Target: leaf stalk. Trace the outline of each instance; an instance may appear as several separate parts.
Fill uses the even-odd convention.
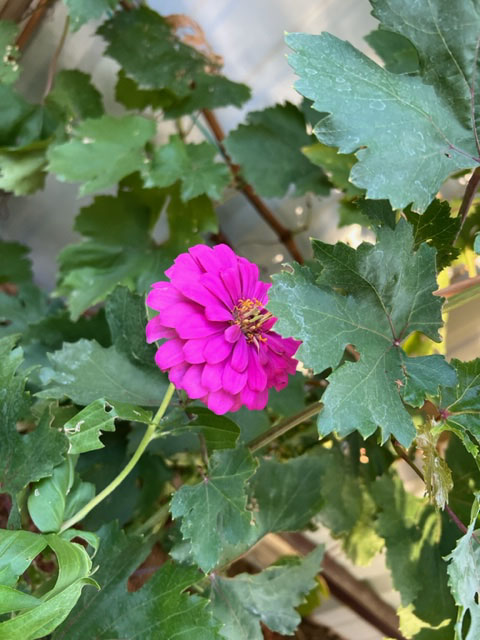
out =
[[[144,435],[132,457],[122,470],[104,489],[73,516],[62,524],[60,529],[60,533],[68,529],[81,520],[92,510],[118,487],[133,469],[146,449],[151,440],[155,438],[158,432],[158,426],[170,402],[175,390],[174,384],[170,383],[164,396],[161,404],[151,423],[148,426]]]

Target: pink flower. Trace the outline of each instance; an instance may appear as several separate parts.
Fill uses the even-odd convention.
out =
[[[291,338],[284,338],[271,330],[277,319],[264,308],[268,301],[267,291],[272,285],[259,281],[258,267],[244,258],[237,256],[227,245],[221,244],[212,248],[198,244],[177,257],[174,263],[165,273],[171,281],[154,283],[146,304],[160,313],[148,322],[146,329],[147,343],[166,339],[156,352],[156,363],[161,370],[169,372],[169,379],[178,388],[184,390],[191,399],[199,399],[217,414],[238,410],[244,404],[250,409],[262,409],[267,405],[269,388],[280,390],[288,384],[288,374],[295,374],[297,362],[293,356],[301,343]]]

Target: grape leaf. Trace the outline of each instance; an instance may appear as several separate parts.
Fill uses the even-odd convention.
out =
[[[188,406],[188,413],[193,415],[193,420],[189,421],[185,424],[180,423],[166,424],[161,431],[161,437],[166,436],[170,434],[175,436],[187,433],[197,433],[202,435],[208,450],[220,449],[235,448],[240,432],[239,427],[231,420],[222,415],[217,415],[203,407],[192,407]]]
[[[156,346],[145,343],[145,327],[147,323],[147,318],[144,297],[133,293],[128,288],[117,286],[107,299],[105,306],[106,315],[113,342],[118,352],[125,354],[131,362],[140,366],[149,367],[156,370],[155,359]]]
[[[372,492],[381,511],[378,517],[377,526],[378,532],[385,540],[387,564],[391,571],[395,587],[400,593],[403,607],[413,604],[413,613],[421,620],[433,626],[450,621],[450,625],[455,621],[456,615],[454,604],[449,592],[447,582],[446,566],[442,556],[449,552],[451,541],[444,535],[445,524],[439,512],[427,502],[405,492],[401,479],[384,475],[377,479],[372,488]],[[425,589],[424,581],[427,574],[434,585],[436,589]],[[442,636],[452,637],[450,626]]]
[[[18,60],[20,56],[19,50],[15,43],[19,28],[13,21],[7,20],[0,20],[0,83],[9,84],[13,84],[18,78],[20,71]]]
[[[82,209],[76,220],[75,229],[85,236],[82,242],[66,247],[59,255],[60,275],[56,293],[66,296],[73,319],[77,319],[84,310],[102,300],[118,285],[135,286],[142,293],[150,288],[152,283],[164,277],[163,273],[178,253],[197,243],[202,241],[201,232],[216,230],[217,226],[214,210],[207,196],[201,196],[183,204],[175,187],[168,193],[158,190],[146,190],[124,186],[117,196],[97,196],[91,205]],[[159,247],[152,238],[151,232],[163,208],[167,194],[170,196],[167,207],[167,213],[171,237]],[[142,352],[149,349],[144,346]]]
[[[320,571],[324,548],[319,546],[305,557],[283,566],[273,565],[256,575],[240,574],[232,578],[225,578],[218,575],[213,575],[211,592],[213,613],[224,625],[221,631],[222,636],[228,640],[262,640],[264,636],[261,629],[260,621],[270,629],[284,635],[292,635],[302,619],[295,608],[305,601],[305,597],[316,585],[315,577]]]
[[[460,640],[474,640],[480,635],[480,606],[477,599],[480,588],[480,548],[477,541],[473,539],[475,527],[480,510],[480,505],[477,498],[476,502],[472,510],[471,522],[465,535],[458,540],[456,547],[445,559],[449,564],[447,570],[449,577],[449,584],[451,592],[460,610],[455,626],[456,638]],[[470,622],[468,632],[464,633],[464,619],[468,611]]]
[[[332,246],[317,241],[313,242],[315,257],[323,267],[317,282],[307,268],[296,267],[293,274],[284,273],[274,277],[274,285],[270,294],[269,308],[279,319],[277,325],[280,333],[301,339],[303,343],[296,354],[304,364],[318,373],[338,365],[348,344],[353,344],[360,353],[359,362],[347,362],[335,369],[328,379],[330,383],[322,399],[325,406],[318,418],[319,431],[322,436],[332,431],[345,435],[356,429],[366,438],[380,425],[384,442],[392,433],[402,444],[409,445],[416,434],[411,419],[403,405],[400,392],[403,385],[402,352],[399,342],[418,329],[434,340],[439,340],[438,331],[441,325],[441,300],[431,294],[437,287],[434,275],[434,250],[424,244],[414,253],[412,229],[405,221],[400,221],[395,231],[386,226],[378,230],[378,242],[374,245],[363,243],[356,251],[342,243]]]
[[[112,185],[128,175],[143,168],[146,157],[144,149],[145,145],[155,134],[155,124],[152,120],[134,115],[128,115],[120,118],[105,115],[100,118],[86,120],[78,124],[73,133],[72,139],[66,143],[49,147],[47,154],[49,162],[49,170],[57,174],[58,180],[83,183],[79,190],[80,195],[85,195]]]
[[[372,0],[372,15],[378,19],[382,26],[407,38],[417,50],[423,77],[426,83],[434,86],[437,92],[445,101],[462,124],[471,129],[472,123],[471,103],[472,99],[471,89],[478,81],[474,64],[480,26],[480,8],[474,3],[467,5],[461,0],[429,2],[414,6],[407,0],[395,1],[395,7],[387,0]]]
[[[59,255],[60,276],[57,294],[68,296],[68,306],[75,320],[84,310],[102,300],[119,284],[129,284],[138,273],[143,270],[151,257],[153,246],[149,232],[151,213],[134,195],[127,192],[121,192],[118,197],[108,196],[97,196],[90,206],[82,209],[75,222],[75,230],[81,233],[85,238],[83,242],[65,248]]]
[[[356,161],[355,155],[351,154],[346,155],[338,153],[336,149],[317,142],[313,144],[302,148],[303,154],[314,164],[322,167],[329,177],[334,186],[340,189],[345,193],[347,197],[352,197],[363,194],[363,190],[358,188],[349,181],[349,175],[352,168]]]
[[[47,148],[47,143],[40,142],[18,149],[0,149],[0,189],[14,194],[18,196],[31,194],[38,190],[43,188],[46,176],[46,161],[45,152]]]
[[[115,431],[115,419],[121,419],[142,422],[147,424],[151,421],[152,413],[139,407],[119,402],[111,403],[102,398],[91,403],[64,424],[63,429],[69,440],[69,454],[73,455],[101,448],[105,445],[99,439],[101,431]]]
[[[31,262],[28,257],[29,249],[25,246],[16,242],[8,242],[0,240],[0,283],[10,282],[18,284],[31,281],[33,276],[32,271]]]
[[[428,207],[422,216],[407,209],[405,213],[407,220],[412,224],[414,231],[414,237],[415,249],[423,242],[426,242],[429,246],[433,246],[437,251],[437,257],[436,262],[438,271],[440,271],[458,257],[461,251],[453,246],[455,242],[457,234],[461,226],[461,222],[459,217],[454,218],[450,217],[450,205],[446,202],[435,199]]]
[[[173,185],[176,181],[181,181],[181,197],[184,202],[205,193],[212,199],[220,199],[224,189],[230,181],[230,171],[224,163],[215,163],[214,161],[217,151],[214,146],[206,142],[198,144],[185,144],[178,135],[170,137],[168,144],[156,148],[151,162],[143,173],[146,187],[165,187]]]
[[[367,190],[367,197],[374,199],[388,198],[394,208],[402,208],[411,203],[414,211],[423,212],[434,198],[444,180],[454,171],[475,167],[478,163],[474,137],[470,127],[463,122],[463,113],[452,113],[452,100],[437,94],[433,87],[424,83],[420,77],[393,74],[380,67],[349,44],[327,33],[318,36],[299,34],[287,35],[287,42],[295,52],[289,60],[300,78],[296,85],[299,92],[314,101],[314,109],[330,114],[318,123],[314,131],[321,142],[338,148],[341,153],[355,153],[358,160],[351,171],[350,179],[353,184]],[[439,66],[435,55],[431,54],[422,66],[427,80],[440,69],[445,73],[443,66]],[[432,24],[430,29],[436,33],[436,25]],[[421,14],[416,4],[414,12]]]
[[[112,57],[119,63],[130,80],[130,87],[133,79],[140,90],[147,89],[168,90],[172,97],[165,107],[165,112],[168,117],[176,117],[205,108],[214,108],[231,104],[238,107],[250,97],[250,90],[244,85],[233,82],[219,74],[220,68],[214,61],[205,57],[198,51],[178,40],[166,20],[153,10],[143,6],[131,11],[123,11],[116,14],[99,28],[97,33],[107,41],[106,55]],[[137,93],[140,103],[134,104],[134,108],[140,108],[147,103],[155,108],[159,107],[158,101],[168,97],[168,92],[163,92],[161,96],[149,96]],[[141,51],[138,47],[138,42],[142,42]]]
[[[450,428],[462,438],[464,443],[468,444],[468,433],[472,434],[480,443],[480,358],[466,362],[452,358],[451,365],[456,369],[457,383],[449,386],[442,386],[439,401],[440,414],[445,416],[446,426]]]
[[[241,542],[250,532],[252,513],[246,510],[247,497],[245,484],[255,471],[256,465],[248,450],[241,448],[231,450],[215,451],[211,457],[208,470],[202,482],[193,486],[183,485],[173,496],[170,509],[174,520],[182,516],[181,529],[183,537],[191,541],[191,547],[194,559],[203,571],[208,572],[217,565],[224,543],[236,544]]]
[[[318,520],[329,529],[333,537],[342,539],[342,545],[345,552],[351,560],[357,564],[367,565],[383,546],[383,541],[377,534],[371,523],[377,509],[366,485],[358,476],[348,458],[337,449],[319,451],[319,457],[317,475],[319,488],[318,493],[322,503],[318,511]]]
[[[148,106],[154,110],[158,110],[164,108],[175,100],[175,96],[169,90],[155,89],[140,89],[135,81],[130,77],[126,75],[123,69],[120,68],[115,89],[115,99],[130,110],[137,110],[144,111]]]
[[[435,397],[439,395],[439,386],[454,386],[456,383],[456,374],[454,369],[447,363],[442,355],[436,354],[425,356],[410,357],[405,354],[402,354],[405,377],[403,392],[404,401],[414,407],[421,407],[424,403],[426,397]]]
[[[65,343],[62,349],[50,354],[51,368],[44,368],[41,375],[46,388],[38,393],[38,397],[57,399],[67,396],[77,404],[88,405],[103,396],[113,403],[117,402],[145,406],[159,406],[167,387],[166,377],[158,370],[154,371],[136,366],[123,354],[118,352],[115,347],[103,348],[95,341],[82,339],[75,343]]]
[[[235,82],[219,74],[204,74],[196,75],[196,81],[191,85],[189,95],[183,96],[168,104],[163,109],[165,118],[178,118],[184,115],[191,114],[201,109],[214,109],[219,107],[232,106],[241,107],[250,97],[251,92],[248,86],[244,84]]]
[[[324,195],[329,192],[329,183],[323,171],[309,161],[302,152],[302,147],[312,144],[315,140],[313,136],[307,134],[305,118],[300,110],[289,102],[283,105],[277,105],[264,110],[248,113],[247,124],[241,125],[229,135],[225,142],[225,146],[233,161],[240,166],[245,179],[252,185],[259,194],[265,197],[283,197],[292,183],[295,188],[295,196],[300,196],[309,191]]]
[[[154,636],[167,640],[187,640],[194,638],[200,640],[218,640],[215,622],[206,607],[208,600],[182,593],[202,577],[196,568],[179,567],[166,562],[139,591],[132,593],[127,592],[127,579],[144,559],[150,549],[149,541],[137,536],[127,536],[113,523],[100,528],[101,545],[94,561],[100,566],[95,576],[101,587],[100,593],[85,592],[70,616],[54,634],[54,640],[82,640],[92,638],[108,640],[130,638],[149,640]]]
[[[318,514],[324,502],[324,497],[319,488],[320,477],[324,467],[318,457],[304,455],[284,461],[261,459],[256,472],[249,482],[248,491],[248,504],[253,516],[249,531],[239,543],[231,544],[223,543],[220,562],[221,565],[227,564],[244,553],[267,534],[306,529],[313,518]],[[178,545],[172,551],[172,557],[180,558],[186,547]]]
[[[413,74],[419,72],[419,61],[417,51],[409,39],[399,34],[389,30],[378,28],[364,37],[366,41],[383,60],[385,69],[390,72],[400,74]]]
[[[102,98],[101,94],[91,81],[91,77],[87,74],[77,69],[70,69],[68,70],[62,70],[56,74],[54,87],[47,96],[47,103],[55,105],[61,109],[69,119],[81,120],[89,118],[100,118],[104,112]]]
[[[30,403],[29,395],[24,390],[26,378],[16,373],[23,360],[22,348],[14,348],[17,336],[8,336],[0,340],[0,487],[2,492],[10,493],[13,497],[30,482],[51,475],[54,467],[61,463],[68,444],[65,436],[49,426],[48,416],[45,414],[35,429],[26,435],[19,435],[16,426],[17,422],[24,417]]]
[[[115,8],[119,0],[64,0],[69,12],[70,20],[70,27],[72,31],[76,31],[85,23],[90,20],[101,18],[104,12]]]

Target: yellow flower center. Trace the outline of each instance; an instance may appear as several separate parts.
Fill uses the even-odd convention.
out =
[[[267,337],[261,334],[262,325],[272,317],[272,313],[266,311],[262,303],[257,299],[250,299],[240,299],[233,310],[234,323],[238,325],[246,337],[248,342],[254,342],[258,348],[258,341],[267,342]]]

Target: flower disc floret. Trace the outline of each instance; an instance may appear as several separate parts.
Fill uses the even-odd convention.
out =
[[[270,285],[259,280],[258,267],[244,258],[237,256],[228,246],[221,244],[213,247],[197,245],[177,257],[173,265],[164,273],[170,280],[154,283],[147,299],[147,305],[160,313],[148,322],[146,332],[148,343],[165,339],[156,352],[156,363],[162,371],[167,371],[171,382],[193,399],[199,399],[217,414],[238,410],[243,404],[250,409],[262,409],[267,405],[269,388],[274,387],[278,392],[288,384],[288,374],[295,374],[297,361],[293,356],[301,343],[291,338],[284,338],[271,330],[277,320],[266,308]]]

